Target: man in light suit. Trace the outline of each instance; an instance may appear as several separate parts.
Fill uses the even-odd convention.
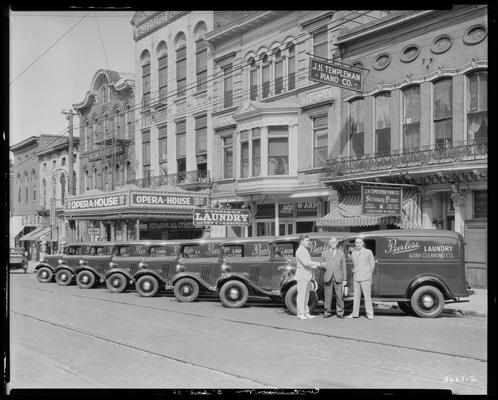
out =
[[[327,318],[332,316],[331,306],[333,293],[335,290],[336,298],[336,314],[338,318],[344,318],[343,286],[347,284],[346,278],[347,276],[345,255],[340,248],[337,248],[337,238],[333,237],[329,239],[329,248],[322,253],[322,260],[325,264],[324,283],[324,304],[325,312],[323,317]]]
[[[345,318],[358,318],[362,292],[364,296],[366,313],[368,319],[373,319],[373,307],[371,297],[371,292],[372,276],[375,266],[374,257],[372,251],[364,247],[364,242],[360,237],[355,240],[356,249],[352,251],[353,269],[354,292],[353,305],[353,312]]]
[[[310,316],[308,304],[311,281],[314,276],[314,270],[319,267],[322,267],[323,264],[312,260],[308,250],[310,244],[310,240],[308,236],[300,235],[299,239],[300,244],[296,252],[296,258],[297,264],[295,276],[295,280],[297,281],[297,297],[296,301],[297,305],[297,317],[302,320],[314,318],[316,317],[311,315]]]

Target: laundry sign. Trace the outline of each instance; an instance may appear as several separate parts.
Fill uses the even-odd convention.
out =
[[[203,208],[195,208],[193,211],[193,224],[197,226],[218,225],[243,226],[248,226],[250,223],[250,210],[234,209]]]

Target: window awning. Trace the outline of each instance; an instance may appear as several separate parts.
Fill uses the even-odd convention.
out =
[[[57,235],[56,228],[46,227],[39,227],[34,230],[23,236],[18,240],[23,241],[42,241],[44,240],[51,241],[51,236],[55,242],[56,240],[57,242]]]
[[[362,214],[361,205],[361,194],[359,193],[345,195],[341,202],[330,213],[323,217],[318,219],[316,225],[319,227],[341,227],[364,226],[374,226],[383,223],[396,225],[403,229],[414,229],[421,228],[422,218],[420,204],[420,195],[415,191],[403,191],[402,216],[385,216],[381,215],[375,216]]]

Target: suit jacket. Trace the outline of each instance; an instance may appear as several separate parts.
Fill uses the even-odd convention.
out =
[[[353,269],[353,277],[355,281],[360,281],[371,280],[373,272],[375,267],[375,263],[372,251],[366,248],[362,248],[360,251],[354,250],[352,251]]]
[[[324,282],[328,282],[332,278],[334,278],[334,281],[338,283],[345,281],[347,276],[345,255],[340,248],[336,248],[336,253],[334,258],[332,249],[325,250],[322,254],[322,261],[326,262],[326,268],[323,279],[324,279]]]
[[[312,260],[308,250],[304,246],[300,245],[296,251],[296,258],[297,264],[295,276],[295,280],[300,280],[311,281],[314,277],[314,270],[318,267],[319,263]]]

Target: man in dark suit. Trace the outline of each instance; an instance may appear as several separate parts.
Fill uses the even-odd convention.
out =
[[[331,317],[332,313],[331,308],[333,292],[336,294],[336,314],[338,318],[344,318],[343,286],[347,284],[346,278],[347,276],[345,255],[340,248],[337,248],[338,239],[332,236],[329,240],[329,248],[322,253],[322,262],[324,262],[326,267],[323,278],[324,282],[324,304],[325,312],[323,316],[325,318]]]

